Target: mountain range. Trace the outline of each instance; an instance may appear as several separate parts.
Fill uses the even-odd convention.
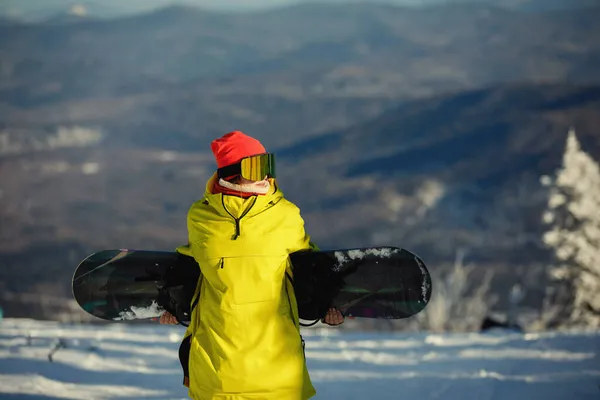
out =
[[[481,269],[497,270],[500,290],[544,264],[549,256],[540,242],[542,212],[546,194],[539,179],[559,167],[567,131],[574,126],[584,149],[600,160],[600,46],[600,8],[559,12],[525,13],[483,5],[450,5],[418,9],[385,5],[323,5],[311,4],[245,14],[216,12],[176,6],[140,15],[103,20],[74,19],[29,23],[11,21],[0,24],[0,263],[0,279],[5,293],[43,293],[69,297],[69,279],[78,260],[101,248],[172,248],[186,241],[185,215],[189,205],[201,195],[214,166],[209,141],[235,128],[257,137],[277,155],[280,187],[300,207],[310,233],[322,248],[393,244],[416,251],[437,271],[451,264],[457,251],[464,248]],[[17,315],[21,304],[4,300],[7,313]],[[539,294],[538,282],[531,282],[533,293]]]
[[[269,144],[279,145],[297,136],[295,129],[309,135],[346,126],[377,114],[395,102],[451,91],[511,82],[554,82],[593,83],[599,79],[600,34],[595,21],[600,18],[600,9],[560,13],[522,14],[489,7],[450,6],[418,10],[395,7],[356,5],[352,7],[310,5],[241,16],[237,14],[216,14],[192,8],[173,7],[140,16],[104,21],[58,24],[9,24],[0,27],[0,121],[29,130],[33,134],[49,124],[99,124],[115,134],[106,139],[122,147],[124,141],[147,142],[169,130],[171,144],[190,149],[190,143],[198,143],[233,125],[262,134]],[[284,136],[276,134],[284,129],[290,133]]]
[[[334,4],[338,5],[359,4],[376,6],[381,5],[389,5],[415,7],[426,7],[453,4],[492,5],[513,10],[533,12],[590,7],[597,6],[594,0],[503,0],[499,1],[485,0],[344,0],[266,0],[249,2],[245,0],[222,0],[218,2],[207,0],[130,0],[126,2],[116,0],[81,0],[77,1],[65,0],[4,0],[0,6],[0,16],[25,21],[37,22],[71,15],[81,18],[112,18],[137,14],[175,5],[184,5],[198,7],[208,10],[235,12],[247,12],[289,7],[294,5],[313,4]]]

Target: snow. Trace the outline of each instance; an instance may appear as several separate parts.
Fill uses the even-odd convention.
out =
[[[600,263],[600,214],[597,210],[600,206],[600,165],[588,154],[582,150],[574,130],[570,128],[567,139],[562,166],[557,172],[555,179],[546,176],[542,181],[550,189],[547,207],[542,219],[548,226],[543,238],[544,242],[554,253],[559,262],[548,268],[550,277],[563,282],[568,294],[563,300],[557,302],[570,307],[570,322],[591,326],[600,327],[599,313],[600,309]]]
[[[143,307],[131,306],[130,309],[132,311],[124,311],[119,313],[120,317],[115,318],[115,320],[126,320],[143,319],[159,317],[164,311],[164,309],[158,305],[154,300],[151,305],[147,307]]]
[[[421,289],[422,291],[422,295],[423,301],[427,303],[428,301],[427,294],[429,293],[430,287],[430,282],[424,279],[423,280]],[[424,277],[428,275],[427,271],[424,265],[421,260],[417,257],[413,257],[419,266],[422,276]]]
[[[361,259],[368,255],[372,255],[378,257],[390,257],[399,251],[399,249],[393,248],[386,248],[376,248],[358,249],[354,249],[346,251],[335,251],[334,254],[338,262],[337,268],[340,268],[344,264],[352,260]]]
[[[328,327],[303,329],[309,371],[318,393],[313,399],[458,399],[462,400],[477,399],[600,399],[600,331],[529,333],[517,333],[509,331],[491,331],[487,333],[457,334],[351,332]],[[187,399],[187,389],[181,385],[181,370],[177,356],[179,342],[185,327],[138,323],[88,324],[75,325],[29,320],[5,319],[0,322],[0,398],[5,399]]]
[[[401,251],[401,249],[392,247],[383,247],[379,248],[354,249],[345,251],[335,251],[334,254],[338,263],[334,266],[333,270],[338,271],[342,268],[344,264],[352,260],[362,259],[367,256],[383,257],[388,258]],[[421,286],[422,291],[423,301],[428,302],[427,294],[429,293],[430,286],[429,282],[424,279]],[[418,257],[414,257],[417,264],[418,264],[423,276],[428,275],[422,262]]]

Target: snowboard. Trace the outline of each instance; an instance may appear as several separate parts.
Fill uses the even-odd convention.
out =
[[[293,276],[286,274],[285,279],[291,280],[297,300],[300,319],[317,322],[323,318],[330,307],[337,307],[345,317],[400,319],[411,317],[422,311],[429,303],[432,287],[431,278],[427,268],[421,259],[410,251],[396,247],[370,247],[366,248],[298,252],[290,254]],[[72,281],[73,296],[80,307],[88,313],[101,319],[113,321],[146,320],[160,316],[165,310],[176,316],[183,325],[190,320],[194,292],[200,276],[200,268],[194,258],[175,252],[144,250],[116,249],[96,252],[82,261],[75,270]]]

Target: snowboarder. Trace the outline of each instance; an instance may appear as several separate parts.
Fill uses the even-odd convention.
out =
[[[211,147],[217,162],[217,170],[207,182],[204,197],[193,203],[187,214],[188,244],[177,249],[181,254],[193,256],[201,268],[201,276],[192,303],[191,321],[184,335],[179,354],[184,372],[184,382],[192,399],[254,399],[305,400],[316,394],[307,370],[303,342],[300,333],[297,304],[292,284],[293,270],[288,257],[291,252],[318,250],[306,232],[299,208],[284,197],[275,180],[275,159],[258,140],[238,131],[233,131],[212,142]],[[338,310],[331,308],[322,322],[332,325],[343,324],[344,318]],[[160,323],[178,323],[172,315],[165,313],[160,317]]]

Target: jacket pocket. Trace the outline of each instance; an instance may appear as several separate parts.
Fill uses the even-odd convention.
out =
[[[235,305],[244,305],[256,303],[274,301],[280,293],[283,273],[285,266],[280,257],[273,257],[258,256],[254,257],[238,257],[224,258],[219,273],[221,276],[221,280],[226,287],[229,294],[231,303]]]

